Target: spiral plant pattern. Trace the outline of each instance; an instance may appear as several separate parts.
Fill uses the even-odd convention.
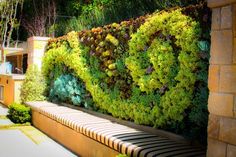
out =
[[[197,79],[196,73],[199,69],[199,58],[198,54],[199,50],[198,45],[200,30],[199,24],[190,17],[182,13],[180,9],[169,11],[163,11],[133,20],[123,22],[119,24],[114,23],[109,25],[79,32],[72,32],[63,37],[53,39],[49,42],[48,49],[43,60],[43,73],[48,83],[48,90],[50,90],[54,80],[59,76],[67,72],[63,68],[67,69],[82,81],[85,85],[86,90],[91,94],[95,106],[100,109],[117,117],[133,121],[140,124],[151,125],[157,127],[165,127],[172,123],[179,122],[185,118],[187,113],[186,111],[191,109],[195,83]],[[55,69],[63,69],[56,72]]]

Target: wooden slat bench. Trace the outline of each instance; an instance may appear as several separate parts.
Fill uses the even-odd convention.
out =
[[[169,139],[169,138],[156,135],[119,124],[110,121],[106,119],[97,117],[81,111],[61,106],[46,101],[44,102],[30,102],[26,104],[32,108],[32,121],[35,126],[46,133],[57,141],[81,156],[87,157],[110,157],[115,156],[121,153],[126,154],[132,157],[164,157],[171,156],[180,157],[205,156],[205,150],[199,147],[189,145],[189,144]]]

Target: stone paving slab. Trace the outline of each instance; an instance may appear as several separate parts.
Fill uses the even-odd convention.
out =
[[[8,110],[9,109],[0,103],[0,115],[7,115],[8,111]]]
[[[75,157],[77,156],[67,149],[51,139],[40,131],[32,126],[20,126],[16,125],[7,118],[6,116],[8,112],[8,108],[1,104],[0,105],[0,157]]]
[[[76,157],[76,155],[75,155],[54,141],[48,138],[47,140],[39,144],[36,144],[29,138],[19,130],[0,130],[0,140],[1,138],[0,147],[1,148],[0,155],[2,157]]]
[[[15,124],[8,119],[1,119],[0,117],[0,126],[5,125],[10,125]]]

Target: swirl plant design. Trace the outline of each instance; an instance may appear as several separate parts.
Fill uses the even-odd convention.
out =
[[[44,75],[48,81],[48,89],[57,75],[52,74],[53,70],[57,65],[64,66],[72,71],[79,78],[84,82],[87,91],[89,91],[97,107],[100,111],[109,113],[116,117],[133,121],[139,124],[151,125],[157,127],[165,127],[177,122],[181,122],[186,116],[186,110],[191,109],[194,87],[197,77],[195,73],[199,69],[198,44],[200,29],[199,24],[190,17],[182,14],[181,9],[170,11],[163,11],[150,16],[129,22],[124,22],[120,24],[113,24],[102,28],[92,29],[91,31],[71,32],[66,36],[53,40],[49,43],[48,50],[43,60],[43,71]]]

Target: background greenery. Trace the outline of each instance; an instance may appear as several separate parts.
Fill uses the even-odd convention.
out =
[[[59,18],[56,24],[56,35],[59,36],[67,33],[74,30],[78,30],[90,29],[94,27],[105,25],[110,23],[122,21],[131,18],[135,18],[142,15],[149,13],[153,13],[154,11],[172,7],[177,6],[186,6],[190,4],[197,4],[205,0],[167,0],[169,1],[163,0],[92,0],[82,1],[72,0],[67,2],[66,7],[60,10],[64,10],[64,13],[67,13],[67,15],[72,16],[70,19],[64,19],[59,17]]]
[[[42,34],[50,36],[54,35],[58,37],[66,34],[71,31],[76,30],[78,31],[104,25],[115,22],[119,22],[140,16],[145,14],[152,13],[155,11],[177,6],[184,7],[193,4],[197,4],[202,3],[206,0],[140,0],[66,0],[47,0],[49,1],[41,0],[24,0],[23,13],[23,17],[20,11],[18,14],[18,19],[23,19],[23,21],[31,21],[31,19],[37,19],[41,16],[43,16],[42,22],[45,20],[44,27],[41,27],[41,24],[37,23],[37,21],[33,21],[37,24],[34,29],[39,29],[38,31],[45,30]],[[19,40],[25,40],[33,33],[29,33],[21,24],[19,35],[20,33]],[[45,15],[41,14],[42,11],[46,12],[50,10],[49,3],[50,3],[51,8],[54,7],[53,3],[55,3],[55,8],[56,10],[54,18],[53,12]],[[45,6],[45,10],[40,9],[42,5]],[[16,38],[16,31],[12,37]]]

